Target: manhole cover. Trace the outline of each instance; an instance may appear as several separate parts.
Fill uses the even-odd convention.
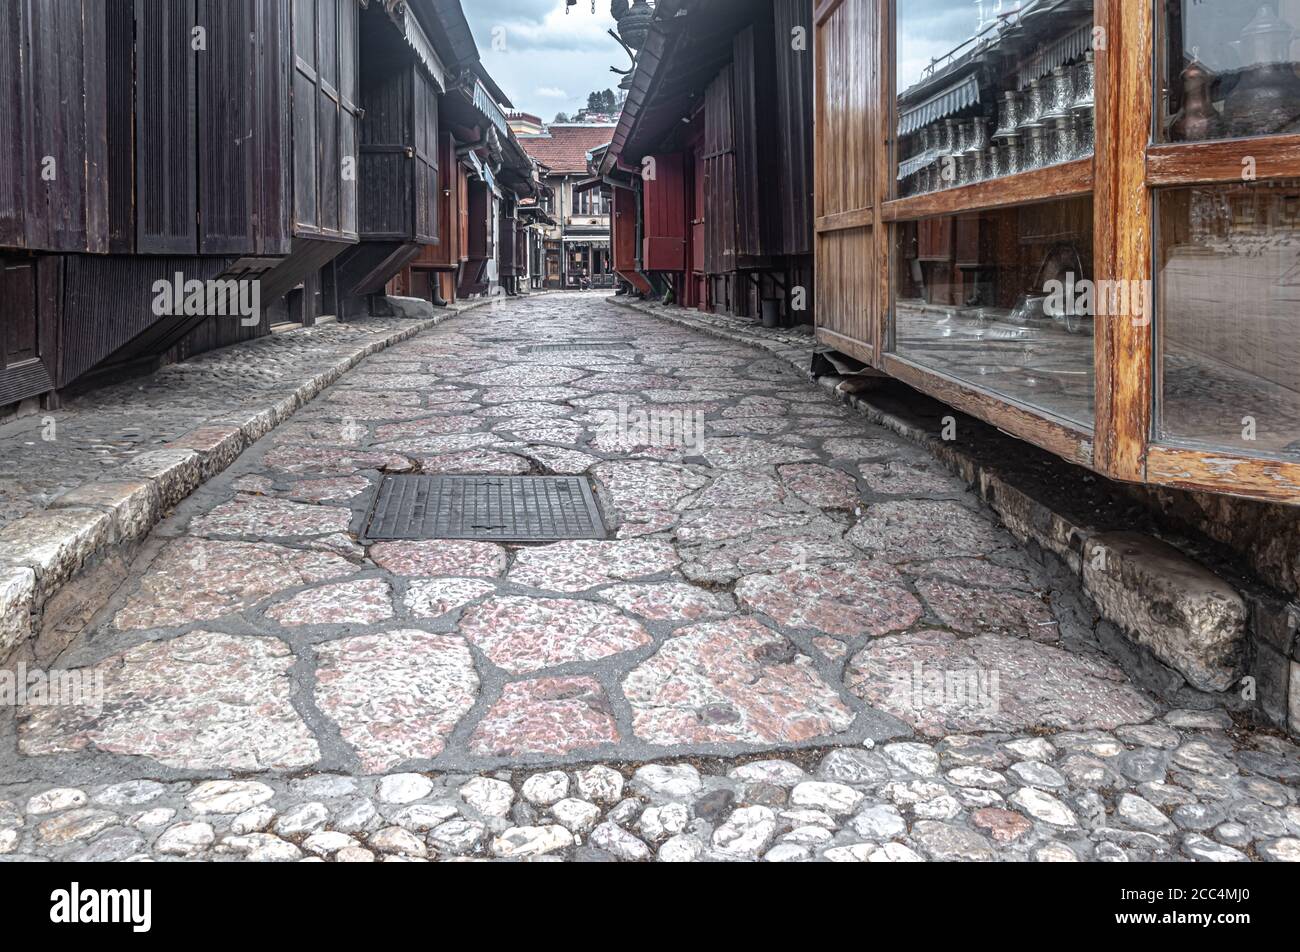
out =
[[[364,539],[371,542],[396,540],[469,539],[508,542],[545,542],[575,539],[603,539],[607,536],[589,483],[582,477],[500,477],[392,476],[384,478],[366,524]]]
[[[551,344],[535,345],[526,350],[530,353],[579,352],[593,352],[623,350],[632,349],[632,344],[628,342],[610,341],[599,341],[587,342],[575,341]]]

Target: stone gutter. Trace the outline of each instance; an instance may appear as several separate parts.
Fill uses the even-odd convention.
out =
[[[21,518],[0,527],[0,665],[26,660],[47,663],[61,651],[81,627],[69,617],[86,620],[97,607],[102,588],[119,576],[131,552],[176,505],[232,464],[248,448],[283,423],[366,358],[473,309],[492,303],[490,299],[470,301],[439,312],[422,299],[387,298],[397,316],[410,319],[410,325],[345,353],[324,370],[276,394],[275,400],[233,414],[214,417],[162,448],[136,456],[105,479],[88,482],[54,499],[44,511]]]
[[[1082,507],[1065,506],[1021,473],[987,458],[1018,459],[1026,455],[1027,445],[956,411],[946,411],[966,433],[974,426],[995,451],[981,455],[965,444],[938,438],[942,418],[902,412],[900,405],[874,390],[883,381],[813,373],[813,357],[822,348],[810,334],[759,329],[751,323],[657,304],[611,299],[615,304],[715,337],[759,348],[795,367],[866,419],[921,446],[968,483],[1020,542],[1054,556],[1076,577],[1099,619],[1098,636],[1103,646],[1131,676],[1170,701],[1202,706],[1221,702],[1237,710],[1252,708],[1268,723],[1300,736],[1300,644],[1297,606],[1253,580],[1235,576],[1232,583],[1192,555],[1193,546],[1176,547],[1148,532],[1100,530]],[[914,394],[912,401],[930,401]]]

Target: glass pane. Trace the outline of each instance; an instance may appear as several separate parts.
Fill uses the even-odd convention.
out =
[[[1158,308],[1164,397],[1158,435],[1165,440],[1194,442],[1246,453],[1300,457],[1300,259],[1300,181],[1176,189],[1158,191]]]
[[[896,195],[909,196],[1004,176],[1091,156],[1095,142],[1094,103],[1095,82],[1093,0],[898,0],[896,18],[898,149]]]
[[[1093,247],[1093,200],[1086,198],[899,224],[895,256],[895,350],[898,355],[988,391],[1043,410],[1090,429],[1094,419],[1093,316],[1101,299],[1091,284]]]
[[[1176,142],[1300,132],[1300,83],[1293,48],[1300,22],[1300,0],[1165,0],[1160,133],[1164,141]]]

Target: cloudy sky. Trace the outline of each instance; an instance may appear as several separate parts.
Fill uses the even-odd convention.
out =
[[[519,108],[550,120],[560,111],[571,115],[584,106],[589,92],[616,87],[620,77],[608,71],[611,65],[628,66],[625,53],[604,31],[614,26],[607,0],[597,0],[597,14],[591,13],[591,0],[581,0],[566,14],[564,0],[462,0],[486,67]],[[945,55],[972,35],[978,21],[977,0],[903,0],[899,4],[899,85],[902,90],[916,81],[931,58]],[[988,7],[996,7],[996,0],[984,0]],[[1010,8],[1016,0],[1004,0],[1004,7]]]
[[[899,20],[897,87],[901,92],[920,79],[924,69],[932,59],[944,56],[973,35],[980,20],[976,0],[900,0],[897,6]],[[986,9],[996,8],[996,0],[985,0]],[[1003,2],[1003,9],[1014,8],[1014,0]]]
[[[582,0],[566,14],[564,0],[464,0],[463,5],[486,67],[518,108],[551,121],[559,111],[571,115],[584,106],[590,91],[616,89],[621,77],[608,71],[610,66],[628,67],[626,53],[605,31],[615,25],[609,13],[609,0],[597,0],[597,15],[592,15],[591,0]]]

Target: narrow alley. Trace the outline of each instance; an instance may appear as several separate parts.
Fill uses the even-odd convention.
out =
[[[1010,860],[1295,859],[1300,848],[1300,747],[1269,732],[1241,730],[1223,710],[1170,710],[1134,684],[1100,651],[1074,579],[1034,559],[961,482],[926,453],[836,403],[797,369],[762,352],[647,316],[590,293],[555,293],[481,307],[368,358],[182,503],[142,545],[126,580],[56,666],[100,680],[103,708],[27,705],[0,726],[0,858],[423,859],[470,857],[657,860]],[[383,478],[401,475],[589,476],[608,538],[531,545],[478,540],[369,542],[366,519]]]

